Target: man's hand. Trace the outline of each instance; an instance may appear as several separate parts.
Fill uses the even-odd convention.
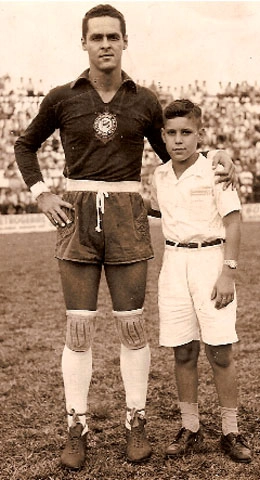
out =
[[[232,274],[233,273],[229,274],[225,272],[222,272],[215,285],[213,288],[211,296],[211,300],[212,300],[216,299],[215,306],[216,309],[220,309],[226,306],[234,300],[234,279]]]
[[[223,189],[227,189],[231,184],[233,189],[235,188],[237,179],[235,170],[235,166],[230,157],[223,149],[214,153],[214,151],[211,152],[212,156],[212,165],[213,169],[217,169],[218,165],[222,165],[224,167],[223,170],[219,170],[215,172],[216,179],[216,183],[224,182]]]
[[[37,201],[39,209],[44,213],[54,226],[58,226],[65,227],[66,223],[67,225],[73,222],[68,218],[66,214],[61,207],[63,207],[74,210],[73,206],[69,203],[64,201],[57,195],[50,192],[44,192],[37,197]]]

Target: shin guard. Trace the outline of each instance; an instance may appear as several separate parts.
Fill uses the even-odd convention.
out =
[[[92,344],[94,336],[95,330],[96,311],[78,310],[67,310],[66,314],[67,316],[67,325],[66,342],[66,346],[71,350],[77,352],[83,352],[89,350]]]
[[[145,330],[145,322],[143,316],[143,309],[137,309],[139,310],[123,311],[113,311],[114,316],[119,337],[121,342],[126,348],[130,349],[135,350],[143,348],[147,345],[147,338]]]

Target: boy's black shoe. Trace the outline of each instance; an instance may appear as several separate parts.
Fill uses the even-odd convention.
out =
[[[189,453],[194,453],[199,450],[202,445],[203,441],[203,434],[200,428],[197,432],[193,432],[183,427],[182,427],[178,433],[175,439],[167,448],[165,453],[167,457],[173,457],[184,454]]]
[[[247,442],[245,438],[240,434],[234,433],[230,433],[227,435],[222,435],[220,440],[221,448],[224,452],[228,454],[231,459],[237,462],[246,463],[250,463],[252,459],[251,451]]]
[[[126,452],[128,460],[134,463],[138,463],[148,459],[151,456],[152,450],[151,446],[146,436],[145,428],[146,420],[136,409],[133,413],[133,416],[130,422],[131,430],[126,429],[126,435],[127,445]]]
[[[83,425],[80,423],[76,423],[76,425],[69,428],[67,442],[63,451],[61,455],[61,463],[64,467],[72,469],[80,469],[84,465],[86,457],[86,451],[87,441],[86,443],[87,436],[87,432],[82,436],[83,429]]]

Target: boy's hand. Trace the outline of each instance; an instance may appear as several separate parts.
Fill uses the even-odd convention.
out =
[[[222,189],[226,190],[231,184],[234,189],[237,181],[235,166],[232,161],[229,155],[224,151],[217,151],[214,155],[212,159],[212,168],[216,170],[218,165],[222,165],[224,168],[215,172],[216,179],[216,183],[225,182]]]
[[[211,296],[211,300],[212,300],[216,299],[215,306],[216,309],[220,309],[226,306],[234,300],[234,279],[233,274],[229,274],[226,272],[222,272],[215,285],[213,288]]]
[[[50,192],[45,192],[40,194],[37,198],[37,203],[41,211],[44,213],[54,226],[59,226],[63,227],[73,222],[67,216],[65,212],[63,211],[62,207],[68,208],[74,210],[74,207],[69,203],[64,201],[57,195]]]

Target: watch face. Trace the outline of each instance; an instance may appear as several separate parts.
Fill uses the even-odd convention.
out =
[[[226,265],[230,267],[228,268],[235,269],[237,268],[237,262],[234,260],[225,260],[224,263]]]

